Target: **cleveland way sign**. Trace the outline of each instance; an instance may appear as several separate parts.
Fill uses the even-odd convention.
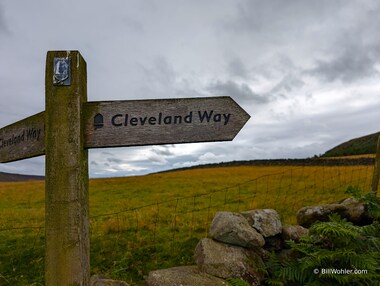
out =
[[[232,140],[250,117],[246,112],[229,97],[210,97],[204,98],[166,99],[99,102],[89,102],[84,106],[85,146],[89,148],[167,144]]]
[[[45,285],[89,285],[90,277],[90,238],[88,176],[88,148],[95,148],[220,141],[232,140],[250,117],[231,97],[219,97],[168,99],[87,102],[87,72],[86,63],[78,51],[52,51],[47,53],[45,79],[45,111],[24,119],[0,129],[0,162],[10,162],[45,154]]]
[[[232,140],[248,120],[250,116],[230,97],[207,97],[201,98],[166,99],[118,101],[90,102],[84,103],[83,119],[85,131],[85,148],[97,148],[127,146],[136,146],[199,142],[222,141]],[[44,136],[44,128],[45,122],[44,111],[35,115],[0,129],[0,162],[9,162],[42,155],[45,153]]]

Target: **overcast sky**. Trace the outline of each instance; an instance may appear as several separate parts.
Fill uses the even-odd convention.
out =
[[[274,158],[303,158],[322,153],[348,139],[380,131],[380,1],[372,0],[309,0],[210,0],[114,0],[110,1],[90,0],[67,0],[63,1],[41,0],[26,1],[0,0],[0,51],[2,56],[0,66],[0,126],[2,127],[44,110],[44,80],[46,52],[50,50],[79,50],[87,62],[88,78],[88,101],[218,96],[229,95],[252,116],[250,120],[232,142],[204,143],[89,150],[90,177],[137,175],[191,165],[225,161]],[[7,164],[0,164],[0,171],[33,174],[44,174],[44,156]]]

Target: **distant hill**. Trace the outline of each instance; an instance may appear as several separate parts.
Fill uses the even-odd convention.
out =
[[[328,157],[347,156],[367,154],[372,154],[376,153],[377,142],[380,132],[376,133],[357,138],[350,140],[346,142],[342,143],[323,154],[322,157]]]
[[[10,173],[0,172],[0,182],[12,182],[25,181],[44,180],[44,176],[23,175],[19,174],[14,174]]]
[[[257,160],[235,161],[217,163],[213,163],[180,168],[165,170],[156,173],[162,173],[180,171],[192,169],[211,168],[231,167],[252,166],[345,166],[368,165],[373,165],[375,160],[369,157],[357,158],[322,158],[314,157],[316,158],[294,159],[269,159]]]

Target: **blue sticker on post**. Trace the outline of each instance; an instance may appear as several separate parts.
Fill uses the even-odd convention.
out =
[[[69,58],[54,58],[54,66],[53,79],[53,83],[54,85],[58,85],[67,86],[71,84],[71,67],[70,69],[71,63]]]

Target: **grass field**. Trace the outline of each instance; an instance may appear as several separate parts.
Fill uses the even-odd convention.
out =
[[[143,277],[150,270],[193,263],[192,252],[198,240],[208,234],[208,227],[215,213],[222,210],[240,211],[258,208],[273,208],[277,210],[285,223],[295,223],[295,212],[303,206],[337,201],[347,196],[344,192],[348,185],[358,186],[365,191],[369,190],[373,166],[307,167],[273,166],[269,167],[247,166],[188,170],[135,177],[90,180],[91,265],[93,274],[104,274],[112,278],[122,279],[134,285],[141,285]],[[0,183],[0,285],[43,285],[44,258],[44,181],[28,182]]]
[[[376,156],[376,154],[363,154],[359,155],[344,156],[332,157],[321,157],[321,159],[353,159],[370,158],[375,158]]]

